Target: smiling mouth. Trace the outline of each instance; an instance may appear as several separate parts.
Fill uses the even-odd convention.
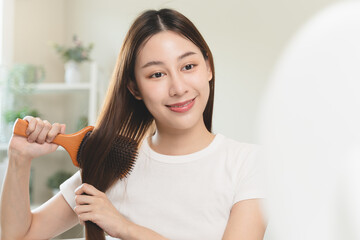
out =
[[[169,108],[169,110],[170,110],[177,113],[184,113],[188,111],[194,106],[196,97],[192,99],[187,101],[173,104],[165,106]]]
[[[184,102],[172,104],[170,105],[166,105],[167,107],[174,108],[181,108],[185,107],[190,104],[196,99],[194,98],[192,99]]]

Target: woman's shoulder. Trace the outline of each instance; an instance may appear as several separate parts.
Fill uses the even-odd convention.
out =
[[[241,141],[222,135],[220,135],[222,139],[221,144],[219,150],[222,156],[226,156],[226,161],[231,165],[240,167],[244,165],[253,164],[257,164],[262,161],[262,147],[258,144]]]
[[[217,137],[221,138],[222,146],[222,148],[226,149],[227,151],[240,152],[255,152],[260,151],[261,148],[260,145],[253,143],[236,140],[232,138],[226,136],[220,133],[217,134]]]

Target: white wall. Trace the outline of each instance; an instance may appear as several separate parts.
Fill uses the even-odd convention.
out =
[[[61,60],[56,54],[54,50],[51,46],[51,42],[63,42],[65,38],[64,7],[64,0],[54,0],[50,1],[44,0],[32,0],[28,1],[20,0],[15,0],[14,40],[14,63],[31,63],[37,65],[43,65],[46,71],[47,76],[46,81],[53,82],[58,82],[63,80],[63,68]]]
[[[216,93],[214,119],[214,131],[219,132],[242,141],[256,142],[254,124],[258,107],[259,100],[265,87],[268,76],[283,46],[300,25],[319,9],[336,0],[291,0],[287,1],[277,0],[226,0],[220,1],[198,0],[175,0],[171,1],[159,0],[141,0],[135,1],[113,0],[66,0],[66,25],[66,38],[69,42],[73,33],[77,34],[86,42],[95,42],[95,47],[92,57],[98,61],[104,77],[101,81],[107,82],[113,69],[114,64],[123,39],[131,23],[140,12],[146,9],[168,7],[177,9],[194,22],[204,36],[211,48],[215,59],[216,81]]]

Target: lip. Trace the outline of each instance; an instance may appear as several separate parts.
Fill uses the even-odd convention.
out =
[[[172,111],[180,113],[186,112],[192,108],[195,102],[196,96],[195,98],[182,102],[177,103],[169,105],[166,105],[166,107],[167,107]]]

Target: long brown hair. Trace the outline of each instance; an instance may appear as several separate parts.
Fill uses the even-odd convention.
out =
[[[93,132],[90,136],[83,150],[80,165],[82,169],[82,181],[92,185],[99,190],[104,192],[118,180],[120,176],[111,168],[112,164],[106,162],[106,157],[109,152],[111,144],[116,137],[120,135],[140,143],[146,134],[153,122],[153,117],[146,107],[143,101],[137,100],[131,93],[128,88],[131,82],[136,86],[135,74],[134,72],[136,56],[142,45],[152,36],[162,31],[173,31],[185,37],[194,43],[201,51],[204,58],[208,61],[211,68],[213,78],[209,81],[210,93],[208,101],[203,114],[204,122],[207,129],[211,132],[214,95],[214,87],[215,79],[214,64],[212,54],[207,44],[197,29],[191,21],[177,11],[169,9],[162,9],[158,11],[150,10],[143,13],[134,21],[127,34],[118,58],[111,82],[109,86],[102,110],[99,116]],[[86,240],[98,240],[105,239],[103,230],[91,222],[86,222]]]

